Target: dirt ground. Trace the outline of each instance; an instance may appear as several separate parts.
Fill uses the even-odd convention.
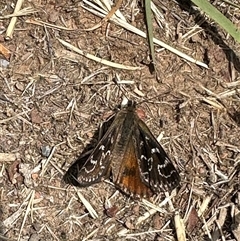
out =
[[[83,1],[30,0],[24,2],[22,8],[33,7],[37,12],[18,17],[12,39],[5,40],[6,31],[11,18],[0,19],[1,27],[0,43],[10,51],[9,65],[1,59],[0,86],[0,240],[176,240],[177,218],[179,213],[183,226],[180,228],[188,240],[240,240],[240,99],[240,63],[239,59],[240,45],[197,9],[191,7],[188,1],[154,1],[162,16],[162,28],[155,20],[153,24],[155,37],[199,61],[208,65],[208,69],[190,62],[159,46],[155,46],[156,60],[156,71],[153,75],[149,70],[149,54],[147,40],[113,23],[105,23],[98,29],[91,31],[83,30],[97,24],[101,19],[83,8]],[[147,200],[135,200],[119,192],[109,180],[84,188],[77,188],[64,182],[63,177],[70,166],[82,153],[89,143],[96,143],[95,135],[99,125],[115,111],[124,96],[136,101],[146,116],[144,120],[171,158],[181,177],[181,183],[172,194],[171,202],[167,201],[164,192]],[[120,9],[128,22],[145,32],[144,11],[142,2],[124,0]],[[58,39],[66,41],[88,53],[113,62],[142,68],[133,71],[109,67],[68,50]],[[214,5],[220,10],[239,28],[240,24],[240,10],[215,0]],[[1,16],[11,15],[16,2],[0,0]],[[74,30],[66,30],[43,24],[44,22]]]

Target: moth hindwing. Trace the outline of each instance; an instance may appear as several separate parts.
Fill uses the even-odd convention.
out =
[[[158,142],[144,122],[139,118],[136,112],[136,102],[128,101],[127,105],[123,106],[111,119],[109,128],[102,134],[101,138],[93,150],[84,160],[81,158],[69,168],[68,173],[72,173],[76,184],[80,186],[88,186],[107,178],[111,175],[113,181],[120,190],[130,195],[142,197],[149,196],[162,191],[170,191],[176,187],[180,181],[180,176],[166,153],[162,147]]]

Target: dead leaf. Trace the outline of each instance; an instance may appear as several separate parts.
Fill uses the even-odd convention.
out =
[[[41,124],[43,122],[39,112],[37,110],[33,109],[31,112],[31,119],[32,123],[37,124]]]
[[[10,60],[11,53],[10,50],[9,50],[0,43],[0,53],[7,59],[5,60]]]
[[[199,219],[196,209],[193,207],[192,207],[189,214],[187,222],[187,230],[190,232],[192,232],[195,228],[196,227],[199,220]]]
[[[8,167],[7,171],[10,182],[13,184],[21,185],[23,182],[23,178],[19,172],[19,166],[21,162],[19,161],[15,161]]]

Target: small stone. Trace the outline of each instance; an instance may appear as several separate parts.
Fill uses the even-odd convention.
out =
[[[41,148],[41,152],[42,156],[47,157],[49,157],[50,154],[52,149],[50,146],[42,146]]]

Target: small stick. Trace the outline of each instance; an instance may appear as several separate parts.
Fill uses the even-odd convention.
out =
[[[6,36],[5,39],[8,40],[12,39],[13,35],[13,33],[17,19],[17,17],[12,17],[11,21],[10,22],[6,32]],[[21,8],[24,1],[25,0],[18,0],[15,7],[14,12],[15,13],[17,13]]]
[[[118,0],[116,4],[112,7],[108,14],[97,24],[90,28],[84,30],[87,31],[91,31],[96,29],[100,27],[111,18],[120,7],[123,1],[124,0]]]

